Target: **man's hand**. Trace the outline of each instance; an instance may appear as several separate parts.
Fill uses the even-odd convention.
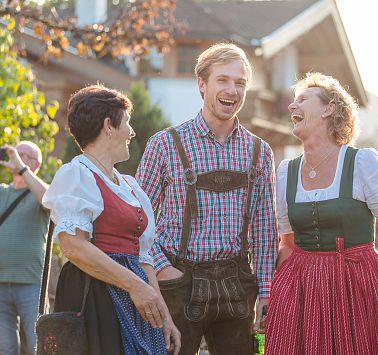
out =
[[[254,331],[257,332],[259,331],[260,333],[265,331],[260,331],[260,322],[262,318],[262,310],[264,305],[267,305],[268,307],[269,302],[269,298],[259,298],[257,302],[256,309],[256,314],[254,327]]]
[[[167,350],[173,353],[173,355],[178,355],[179,351],[181,347],[181,335],[179,331],[174,324],[170,315],[169,315],[163,324],[163,331]]]
[[[276,264],[276,269],[290,256],[293,250],[295,244],[294,243],[294,233],[289,233],[285,234],[282,234],[281,237]]]
[[[170,280],[178,278],[182,276],[183,274],[183,272],[172,266],[169,266],[157,274],[157,280],[159,281],[166,280]]]
[[[24,166],[25,168],[25,163],[23,162],[16,149],[10,146],[5,146],[1,148],[7,149],[6,150],[9,160],[7,161],[0,161],[1,165],[10,169],[12,173],[18,173]]]

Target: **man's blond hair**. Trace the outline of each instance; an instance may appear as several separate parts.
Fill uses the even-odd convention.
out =
[[[207,49],[198,57],[197,62],[195,69],[195,73],[197,77],[203,79],[206,83],[209,77],[211,66],[215,64],[221,64],[229,62],[236,60],[241,60],[243,63],[247,73],[247,88],[250,84],[252,79],[252,68],[250,63],[244,50],[234,44],[230,43],[218,43],[213,45]]]

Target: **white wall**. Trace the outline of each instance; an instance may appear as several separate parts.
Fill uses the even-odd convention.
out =
[[[153,103],[157,103],[162,109],[164,114],[171,122],[174,125],[181,123],[196,116],[202,106],[202,99],[199,92],[196,79],[188,79],[150,78],[147,82],[147,87]]]
[[[360,109],[359,120],[359,125],[361,132],[357,140],[356,145],[358,147],[373,147],[378,149],[378,96],[372,93],[368,92],[369,102],[368,107]]]
[[[284,49],[280,52],[273,58],[272,69],[272,82],[273,90],[278,92],[283,91],[291,91],[291,88],[298,76],[299,67],[298,62],[298,54],[297,49],[293,46],[289,46]]]

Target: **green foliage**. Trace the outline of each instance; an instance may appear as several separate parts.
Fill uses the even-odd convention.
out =
[[[136,133],[136,137],[131,141],[130,148],[130,159],[126,162],[120,164],[117,168],[121,171],[131,175],[134,175],[136,171],[148,140],[152,135],[170,125],[169,121],[164,116],[160,107],[156,104],[152,104],[148,91],[146,90],[144,82],[140,81],[133,84],[130,89],[128,95],[134,106],[134,110],[131,119],[131,125]]]
[[[54,118],[59,106],[57,102],[46,105],[44,94],[37,89],[36,81],[30,66],[22,64],[21,60],[17,56],[16,52],[12,50],[13,41],[12,30],[14,26],[12,18],[8,18],[8,27],[0,27],[0,133],[0,146],[7,144],[13,146],[22,140],[29,140],[34,142],[41,148],[43,156],[43,164],[39,175],[47,181],[51,181],[56,169],[60,166],[60,161],[50,155],[54,148],[55,141],[53,137],[57,134],[59,129],[57,123],[52,119]],[[8,169],[0,167],[0,182],[9,182],[11,178]]]
[[[169,123],[164,116],[159,106],[152,104],[148,93],[143,82],[135,82],[131,87],[128,96],[132,102],[134,107],[130,123],[136,133],[136,137],[130,142],[130,159],[125,162],[117,164],[117,168],[120,172],[125,173],[130,175],[134,175],[136,171],[145,148],[148,140],[153,134],[169,126]],[[63,162],[68,162],[76,155],[81,153],[71,136],[70,136],[67,141]]]

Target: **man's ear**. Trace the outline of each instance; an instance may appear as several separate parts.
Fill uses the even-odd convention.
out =
[[[197,80],[199,89],[202,99],[204,96],[204,92],[206,87],[206,83],[205,80],[204,80],[200,77],[199,76]]]
[[[29,165],[30,168],[32,172],[36,174],[40,169],[42,164],[43,163],[36,161],[38,160],[33,160]]]

